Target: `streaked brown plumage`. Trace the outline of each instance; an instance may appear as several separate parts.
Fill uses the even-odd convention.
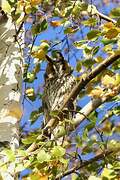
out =
[[[51,119],[50,112],[57,110],[59,111],[59,109],[62,105],[64,101],[65,97],[66,99],[67,97],[73,88],[76,84],[76,80],[72,73],[73,72],[71,68],[60,52],[57,52],[57,56],[55,60],[51,59],[50,57],[46,55],[46,60],[47,58],[48,64],[46,69],[45,78],[45,82],[43,96],[43,105],[45,121],[45,124]],[[67,119],[71,119],[73,114],[71,111],[71,110],[75,110],[75,103],[70,101],[69,101],[64,110],[65,114],[65,116]]]

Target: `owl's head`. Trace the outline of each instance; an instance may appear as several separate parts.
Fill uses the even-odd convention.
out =
[[[5,12],[3,11],[1,5],[0,7],[0,25],[1,25],[7,22],[8,18]]]
[[[48,78],[50,77],[52,78],[57,77],[61,77],[62,75],[66,75],[72,73],[72,70],[68,63],[64,58],[61,52],[57,51],[55,54],[53,59],[47,55],[46,54],[46,58],[48,62],[48,63],[46,71],[46,74]]]

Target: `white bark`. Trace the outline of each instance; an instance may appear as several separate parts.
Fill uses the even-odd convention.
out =
[[[14,40],[15,30],[14,26],[10,18],[8,18],[8,20],[4,22],[5,21],[0,21],[0,142],[5,142],[7,141],[12,149],[15,150],[18,146],[19,148],[19,131],[18,122],[20,119],[22,115],[22,111],[20,101],[21,96],[22,80],[22,65],[20,49],[17,44]],[[15,170],[14,169],[11,163],[9,169],[8,167],[8,172],[3,172],[0,167],[0,175],[1,173],[3,179],[6,180],[10,180],[15,179],[8,173]],[[3,158],[2,159],[0,154],[1,161],[6,161],[3,156]],[[12,166],[12,170],[11,169]]]
[[[12,24],[10,20],[8,20],[7,23],[1,25],[0,28],[0,142],[7,141],[8,141],[16,146],[18,146],[18,137],[17,123],[21,116],[22,112],[20,109],[20,97],[21,93],[20,90],[22,86],[21,84],[22,80],[21,81],[22,76],[21,69],[20,53],[18,53],[18,48],[15,42],[13,42],[13,35],[15,34],[14,30],[14,26]]]

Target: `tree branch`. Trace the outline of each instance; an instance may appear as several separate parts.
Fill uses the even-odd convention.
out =
[[[74,167],[66,171],[62,174],[57,175],[56,179],[54,180],[58,180],[73,173],[78,170],[83,168],[84,167],[88,166],[88,165],[93,163],[94,162],[104,158],[105,156],[109,156],[111,154],[115,152],[118,152],[116,151],[110,150],[106,150],[106,151],[101,153],[101,154],[98,155],[93,158],[90,159],[90,160],[82,162],[82,164],[78,164]]]
[[[116,88],[115,89],[115,90],[113,94],[112,93],[112,97],[109,93],[103,96],[103,97],[92,100],[80,110],[80,112],[76,114],[76,117],[72,119],[72,125],[68,128],[67,129],[68,134],[70,134],[70,132],[74,131],[76,127],[77,128],[86,118],[87,117],[89,117],[87,116],[102,104],[108,101],[112,98],[119,94],[120,92],[120,85]],[[56,132],[55,139],[58,138],[62,137],[63,135],[59,133],[59,134],[58,136]]]
[[[97,14],[100,18],[109,22],[111,22],[115,24],[117,23],[117,21],[113,19],[112,19],[109,17],[103,14],[98,11],[97,10]]]
[[[88,5],[88,13],[90,13],[92,15],[98,15],[100,18],[109,22],[111,22],[115,24],[117,23],[117,21],[101,13],[97,10],[96,5],[95,7],[92,3],[92,5]]]
[[[115,91],[112,95],[112,97],[110,93],[109,95],[109,93],[104,96],[100,98],[95,99],[91,101],[85,106],[84,106],[80,112],[81,113],[77,113],[75,118],[73,120],[73,124],[77,127],[85,118],[86,117],[97,108],[102,104],[108,101],[112,98],[119,94],[120,92],[120,84],[116,89],[115,87]],[[83,114],[85,115],[82,115]]]

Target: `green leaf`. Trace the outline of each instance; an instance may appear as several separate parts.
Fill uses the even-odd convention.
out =
[[[45,18],[42,22],[40,27],[41,31],[45,31],[48,27],[48,24],[46,19]]]
[[[39,108],[39,110],[33,111],[31,112],[30,119],[32,123],[36,121],[40,116],[42,113],[42,108]]]
[[[80,29],[77,27],[68,27],[64,30],[64,34],[71,34],[75,33]]]
[[[92,31],[88,32],[87,36],[88,40],[90,40],[95,39],[99,37],[101,33],[99,30],[90,30]]]
[[[60,162],[66,166],[68,165],[69,160],[68,159],[60,158]]]
[[[31,83],[35,80],[36,76],[35,73],[31,72],[28,72],[27,75],[27,77],[25,81],[29,83]]]
[[[118,8],[114,8],[112,9],[110,15],[111,13],[111,16],[116,18],[117,16],[119,19],[120,15],[120,7],[116,7]]]
[[[57,138],[62,137],[60,136],[65,136],[67,133],[67,131],[64,126],[65,125],[61,126],[63,125],[59,126],[58,131],[55,136]]]
[[[95,123],[93,122],[92,122],[86,126],[87,130],[90,131],[91,130],[95,127]]]
[[[120,26],[120,18],[118,18],[117,23],[117,24],[115,25]]]
[[[82,65],[81,61],[77,61],[76,71],[77,70],[79,72],[80,72]]]
[[[72,44],[78,49],[81,49],[81,46],[85,44],[86,43],[88,43],[88,40],[79,40],[81,41],[76,41]]]
[[[77,147],[81,147],[82,145],[82,139],[78,134],[75,138],[77,145]]]
[[[26,145],[31,144],[36,141],[37,135],[33,135],[29,136],[27,138],[23,139],[22,138],[22,143]]]
[[[100,47],[99,46],[95,46],[97,47],[94,47],[92,51],[94,56],[96,53],[97,55],[97,51],[98,52]]]
[[[114,170],[113,169],[105,168],[104,167],[102,174],[101,173],[102,179],[110,180],[115,179],[116,176]]]
[[[32,34],[35,35],[39,34],[40,32],[44,31],[48,28],[48,24],[45,18],[40,24],[36,24],[32,26]]]
[[[43,150],[40,150],[37,155],[37,160],[40,162],[38,163],[49,162],[51,158],[50,154],[49,154]]]
[[[54,117],[58,117],[59,111],[57,110],[52,111],[50,112],[50,116]]]
[[[40,33],[41,31],[41,24],[39,24],[35,25],[37,24],[33,25],[31,30],[33,35],[36,35]]]
[[[65,9],[65,17],[66,17],[70,16],[71,12],[72,14],[73,6],[71,6],[66,8]]]
[[[116,39],[102,39],[101,41],[104,45],[113,44],[117,43],[118,40]]]
[[[35,74],[39,72],[40,71],[40,67],[41,67],[40,63],[37,63],[34,69],[34,72]]]
[[[85,140],[85,142],[88,138],[88,130],[86,129],[84,129],[84,131],[82,135],[82,140]]]
[[[82,61],[82,65],[86,67],[87,68],[89,68],[96,63],[95,62],[93,59],[86,59]]]
[[[93,111],[88,117],[92,122],[96,123],[96,122],[98,115],[97,111]]]
[[[97,19],[95,18],[88,18],[90,19],[80,22],[83,24],[87,26],[95,26],[97,23]]]
[[[51,151],[52,156],[56,158],[58,158],[64,156],[66,151],[63,147],[59,146],[54,146],[52,150]]]
[[[120,106],[118,106],[113,109],[113,113],[117,116],[119,116],[120,114]]]
[[[4,152],[6,155],[9,161],[11,162],[15,161],[15,156],[14,152],[10,149],[5,149]]]

